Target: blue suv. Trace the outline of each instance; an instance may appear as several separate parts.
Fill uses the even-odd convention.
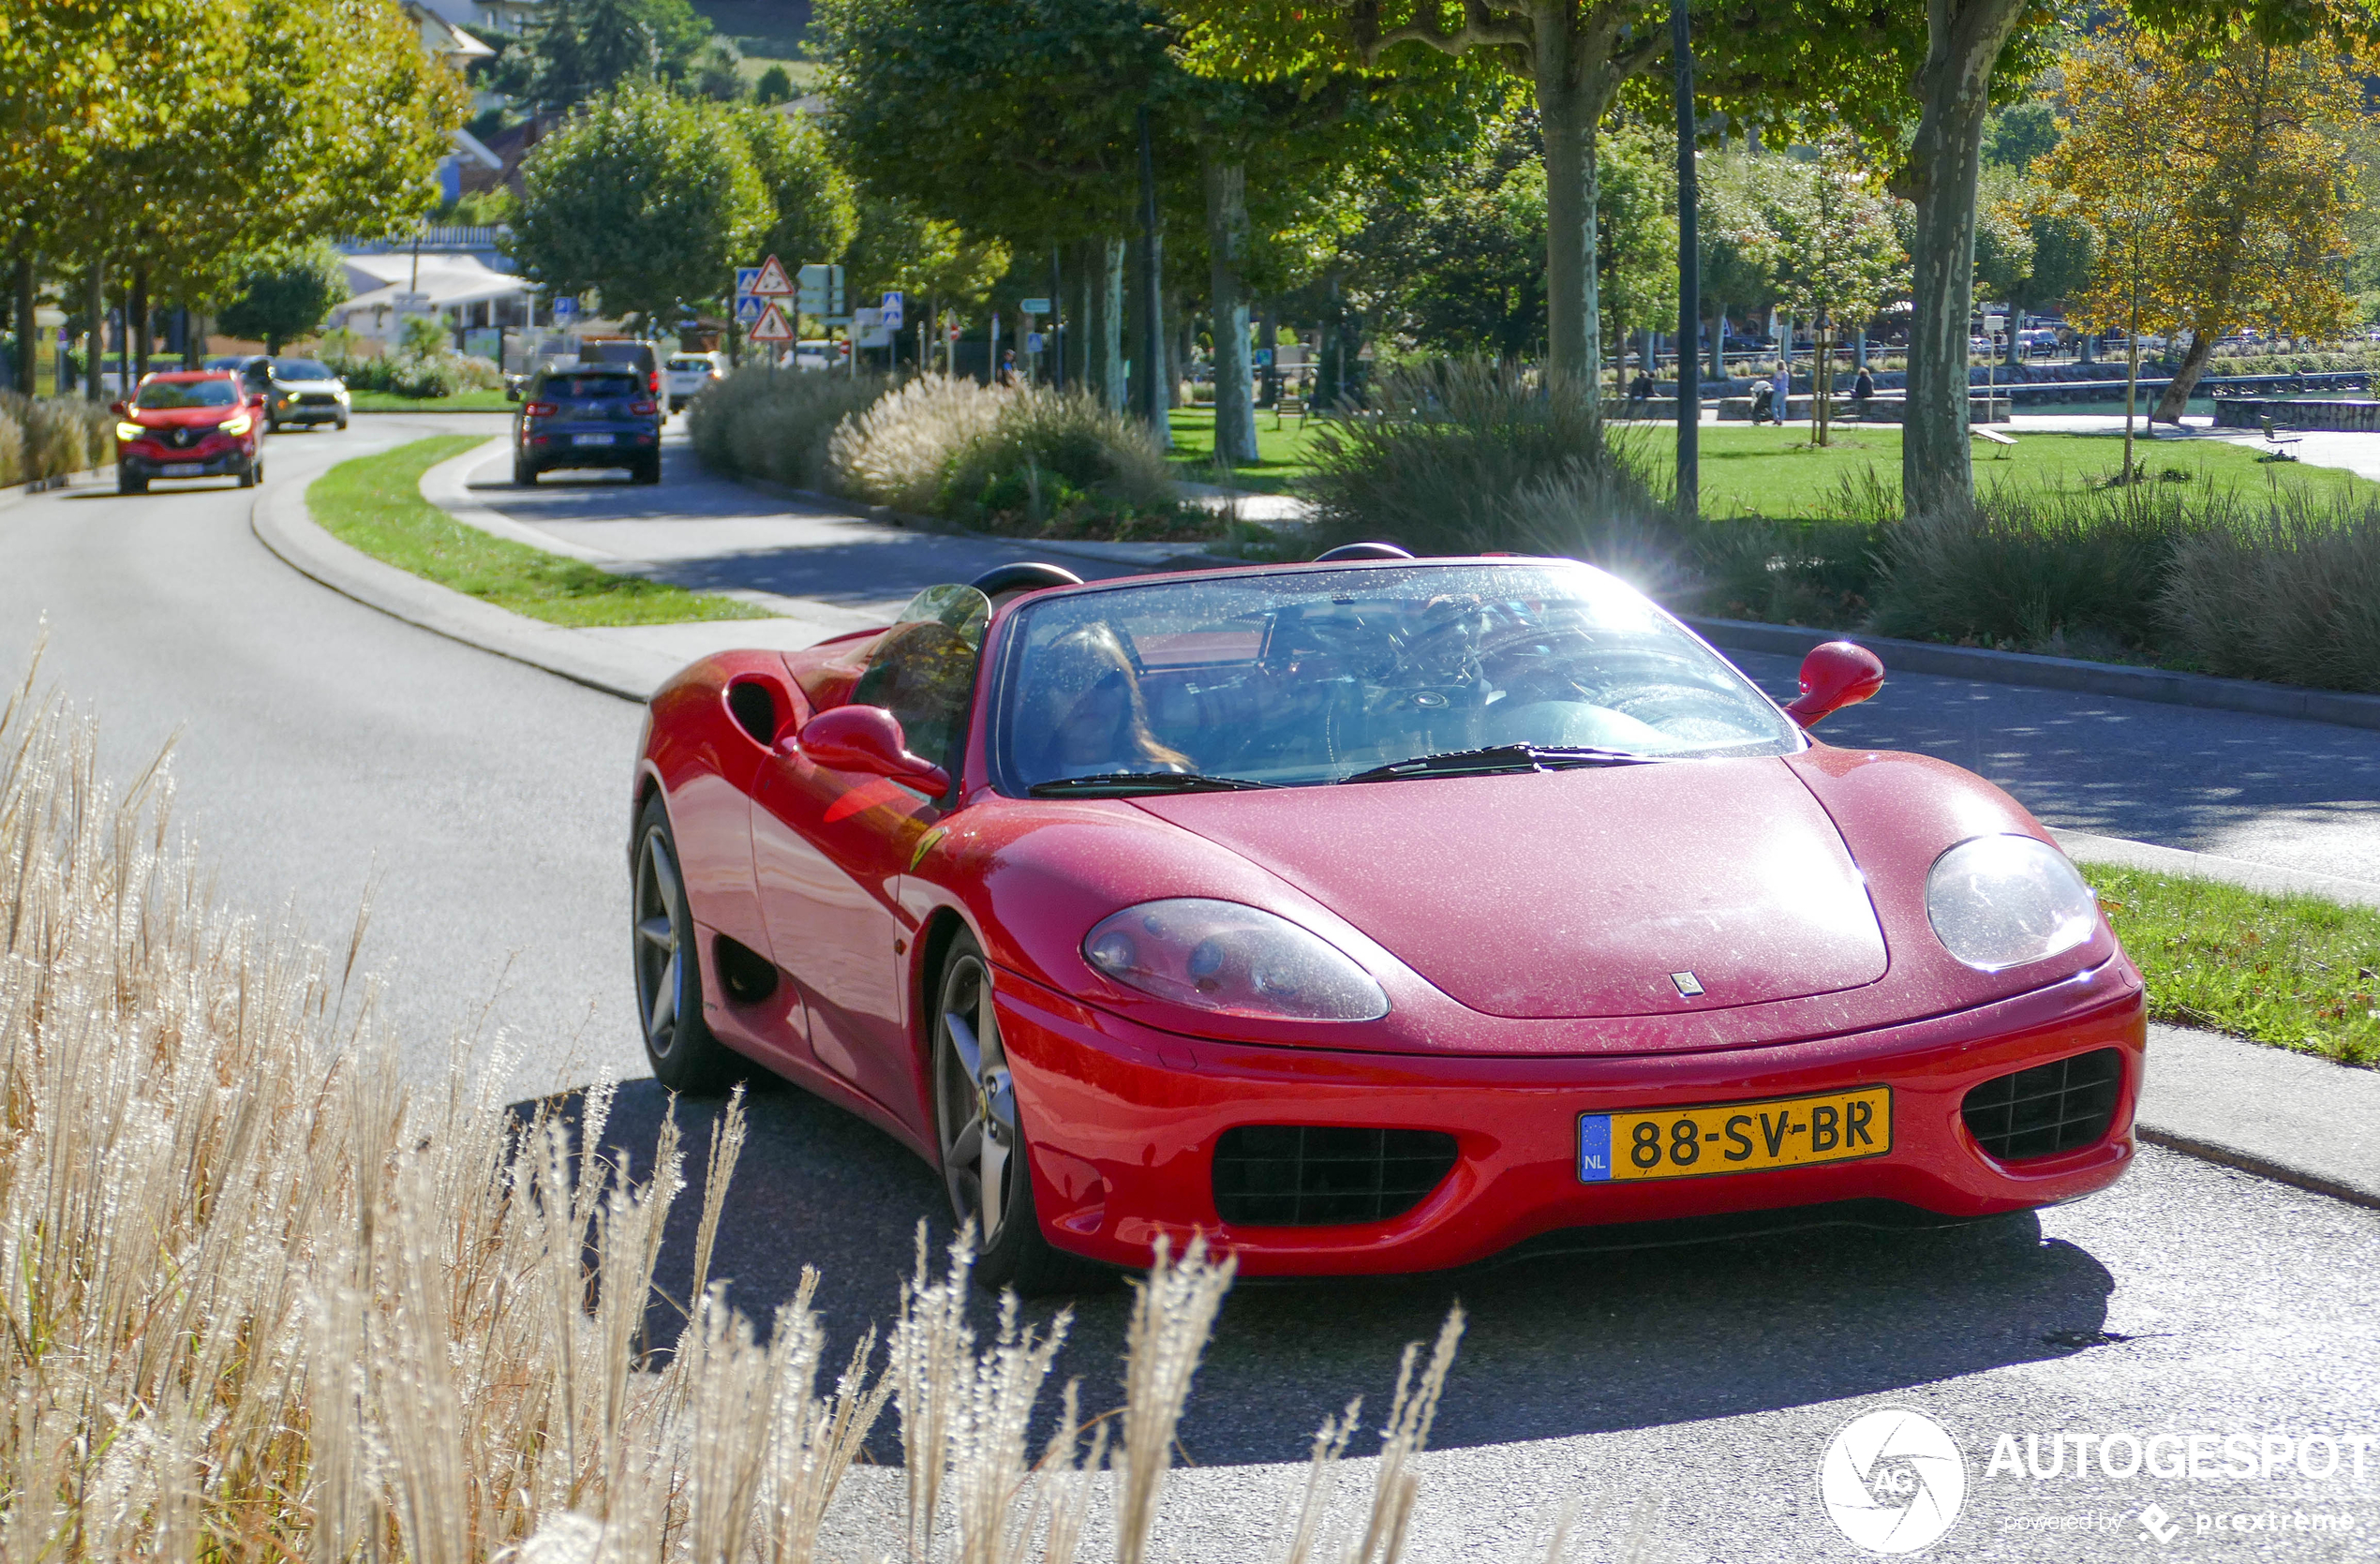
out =
[[[658,484],[661,472],[656,404],[644,377],[633,365],[583,365],[544,369],[530,378],[526,387],[507,391],[520,405],[513,425],[514,483],[533,485],[542,472],[558,469],[627,469],[633,484]]]

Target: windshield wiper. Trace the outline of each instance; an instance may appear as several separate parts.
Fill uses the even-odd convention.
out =
[[[1579,767],[1655,763],[1665,757],[1626,751],[1585,746],[1540,746],[1523,743],[1494,746],[1419,756],[1361,771],[1338,780],[1345,784],[1416,778],[1555,770]]]
[[[1110,797],[1265,789],[1275,784],[1244,780],[1191,773],[1155,772],[1114,772],[1085,776],[1055,779],[1033,784],[1028,790],[1031,797],[1045,797],[1077,796]]]

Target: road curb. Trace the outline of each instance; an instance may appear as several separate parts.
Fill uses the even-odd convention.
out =
[[[1683,621],[1716,647],[1796,656],[1825,641],[1847,640],[1876,652],[1889,669],[1973,680],[2091,693],[2164,704],[2270,716],[2380,730],[2380,697],[2032,654],[1955,647],[1863,633],[1715,618],[1688,618]]]
[[[422,499],[460,523],[502,539],[600,566],[620,563],[620,557],[602,549],[572,543],[508,516],[473,498],[467,482],[469,473],[500,451],[510,452],[510,437],[494,437],[483,444],[424,470],[416,485]]]
[[[1245,562],[1198,551],[1184,553],[1173,544],[1099,542],[1095,540],[1021,539],[966,529],[943,519],[756,478],[736,476],[730,481],[765,495],[830,508],[841,514],[908,529],[1032,549],[1063,558],[1076,558],[1111,565],[1126,565],[1149,573],[1181,569],[1207,569]]]
[[[329,534],[311,518],[305,497],[313,480],[301,486],[269,485],[251,509],[251,529],[263,545],[301,573],[339,593],[406,622],[459,642],[532,666],[618,698],[642,703],[673,669],[655,658],[596,642],[571,628],[543,625],[377,560]]]
[[[2360,1206],[2380,1210],[2380,1190],[2366,1188],[2224,1143],[2136,1124],[2135,1132],[2142,1141],[2200,1160],[2230,1168],[2248,1174]]]
[[[2264,894],[2309,896],[2345,904],[2380,908],[2380,884],[2085,832],[2055,829],[2050,833],[2073,860],[2218,881]]]

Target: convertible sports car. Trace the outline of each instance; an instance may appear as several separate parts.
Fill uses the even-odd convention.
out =
[[[1882,686],[1881,663],[1844,642],[1810,653],[1799,699],[1781,709],[1697,636],[1622,581],[1566,559],[1411,559],[1382,544],[1352,558],[1081,584],[1054,566],[1020,565],[919,594],[894,624],[792,653],[734,651],[695,663],[654,695],[636,774],[631,851],[635,980],[653,1069],[672,1088],[708,1092],[758,1064],[869,1119],[943,1169],[956,1213],[976,1223],[985,1282],[1053,1288],[1204,1231],[1252,1274],[1368,1273],[1450,1268],[1515,1248],[1627,1244],[1826,1220],[1928,1226],[2062,1201],[2108,1185],[2128,1167],[2145,1035],[2142,985],[2076,871],[2023,807],[1943,761],[1814,743],[1803,729]]]

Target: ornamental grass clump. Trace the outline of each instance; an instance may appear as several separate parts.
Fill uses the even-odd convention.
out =
[[[95,732],[26,679],[0,714],[0,1558],[376,1561],[379,1564],[808,1564],[823,1557],[978,1564],[1072,1564],[1102,1538],[1122,1564],[1176,1552],[1165,1537],[1164,1488],[1183,1405],[1233,1269],[1197,1244],[1138,1282],[1119,1410],[1085,1420],[1072,1382],[1037,1461],[1026,1439],[1071,1322],[1025,1328],[1008,1297],[987,1340],[969,1322],[969,1234],[932,1277],[924,1239],[893,1330],[830,1363],[811,1271],[761,1331],[708,1274],[726,1193],[747,1134],[740,1095],[724,1104],[711,1134],[686,1296],[667,1298],[655,1286],[668,1213],[688,1185],[687,1150],[671,1117],[639,1182],[604,1152],[611,1088],[522,1106],[505,1101],[508,1050],[472,1072],[458,1043],[444,1082],[411,1088],[357,958],[364,925],[335,954],[223,912],[199,858],[171,829],[171,778],[160,761],[119,795],[101,780]],[[1358,1410],[1324,1427],[1303,1502],[1272,1553],[1302,1564],[1397,1564],[1420,1489],[1414,1466],[1451,1363],[1459,1313],[1417,1379],[1408,1348],[1366,1507],[1350,1521],[1328,1503]],[[887,1406],[897,1415],[907,1499],[877,1531],[869,1506],[835,1507]]]
[[[1001,406],[989,428],[973,437],[954,454],[944,471],[937,504],[939,514],[969,526],[1019,536],[1158,541],[1204,537],[1215,529],[1213,517],[1177,499],[1168,465],[1143,425],[1084,393],[1037,389],[1014,395]]]
[[[848,415],[834,428],[827,444],[827,483],[836,493],[911,512],[931,512],[940,498],[946,471],[956,456],[973,441],[990,434],[1015,392],[962,378],[930,374],[915,378],[861,410]]]
[[[1527,536],[1543,530],[1543,502],[1529,492],[1554,484],[1599,514],[1645,517],[1669,509],[1627,433],[1601,424],[1586,393],[1491,362],[1456,359],[1401,368],[1383,377],[1363,410],[1350,410],[1323,425],[1313,440],[1314,472],[1302,488],[1316,507],[1313,540],[1318,548],[1361,540],[1392,541],[1420,555],[1525,549]]]
[[[52,480],[97,467],[112,458],[112,415],[103,406],[77,397],[27,397],[13,392],[0,392],[0,485]]]
[[[2209,673],[2322,688],[2380,693],[2380,506],[2337,498],[2327,503],[2301,493],[2285,493],[2258,507],[2230,497],[2209,506],[2202,522],[2178,539],[2157,607],[2172,648]]]
[[[703,464],[731,476],[769,481],[796,488],[816,489],[829,486],[829,439],[847,416],[863,411],[886,394],[891,384],[881,375],[807,372],[750,365],[712,386],[692,403],[688,410],[689,436]]]

